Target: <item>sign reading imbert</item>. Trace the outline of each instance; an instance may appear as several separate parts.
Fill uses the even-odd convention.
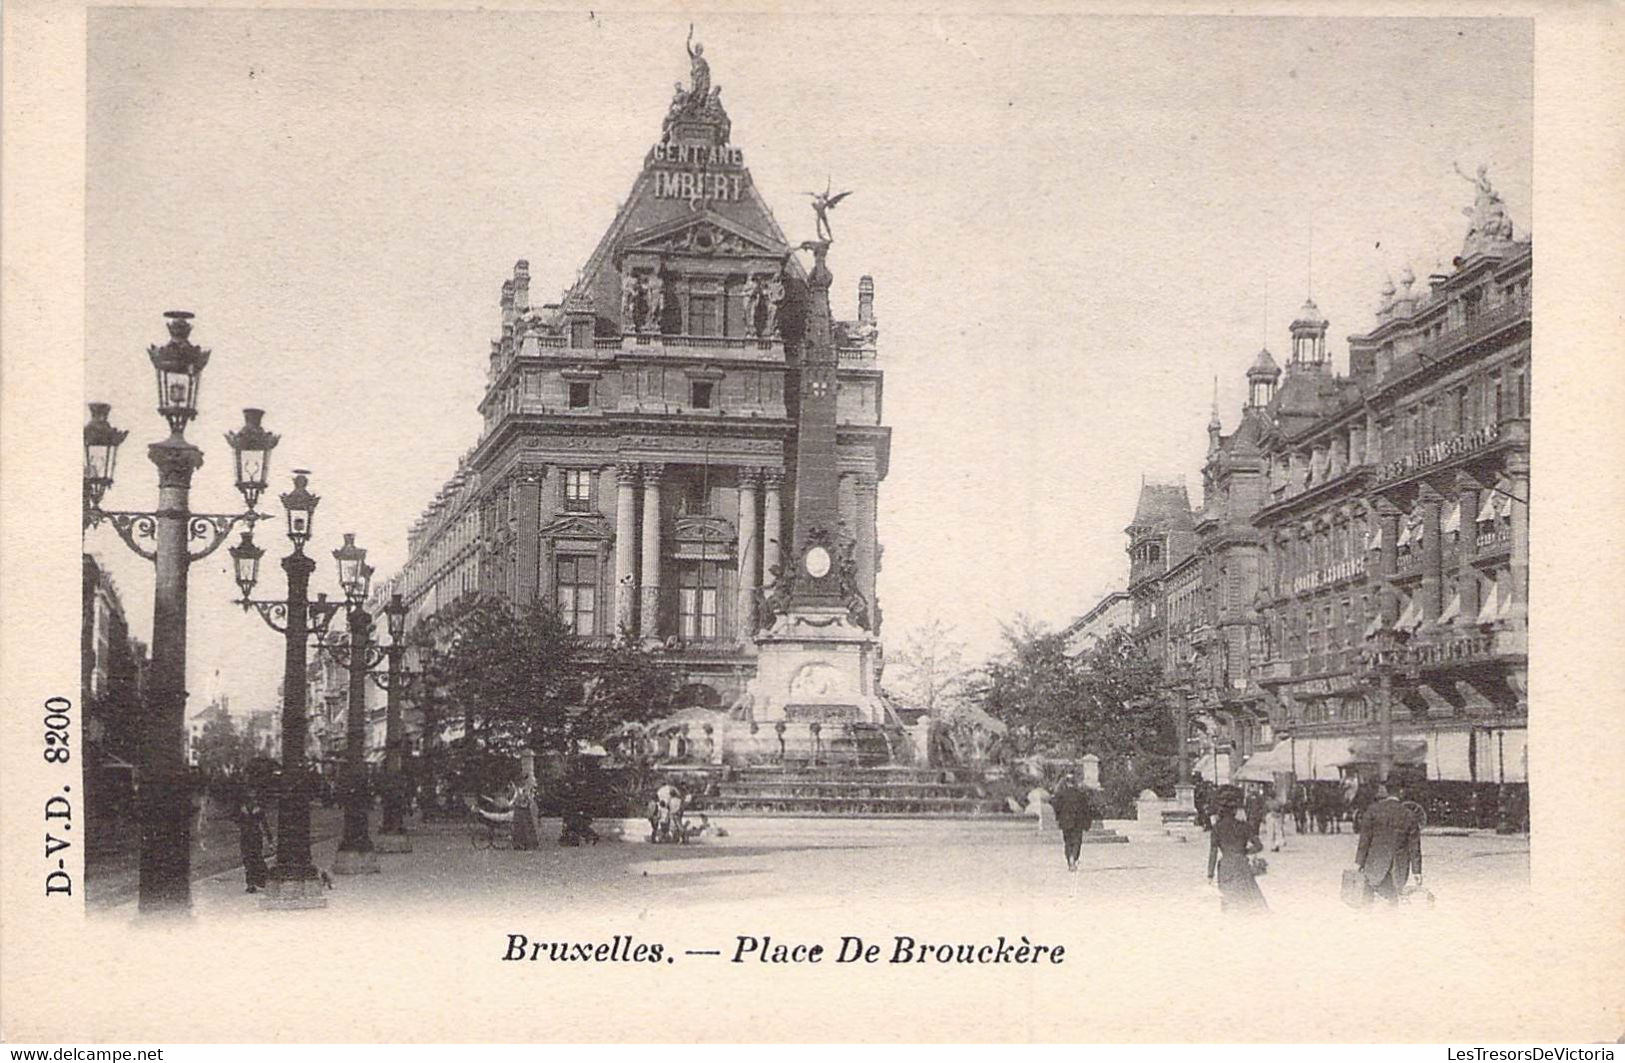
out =
[[[741,149],[728,145],[689,144],[665,142],[655,145],[650,156],[650,163],[654,168],[654,193],[656,198],[685,200],[694,203],[707,200],[718,201],[740,201],[747,177],[743,169],[743,154]]]

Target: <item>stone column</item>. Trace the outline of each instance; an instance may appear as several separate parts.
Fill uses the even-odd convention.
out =
[[[547,470],[545,465],[521,464],[518,469],[514,499],[515,510],[513,517],[517,540],[516,572],[513,580],[514,598],[518,604],[527,605],[533,602],[541,585],[541,546],[539,536],[542,486]]]
[[[1527,616],[1528,594],[1529,540],[1528,532],[1529,458],[1527,452],[1515,452],[1507,456],[1507,471],[1511,481],[1510,492],[1513,497],[1505,500],[1511,504],[1510,573],[1512,584],[1510,589],[1512,616],[1522,622]]]
[[[661,547],[660,485],[665,467],[660,463],[642,464],[641,473],[643,482],[642,563],[642,577],[640,599],[640,633],[645,637],[660,637],[659,627]]]
[[[1374,504],[1382,538],[1380,549],[1379,574],[1382,579],[1379,589],[1384,626],[1391,626],[1398,620],[1398,597],[1392,578],[1397,570],[1397,541],[1399,525],[1399,510],[1384,499]]]
[[[1456,478],[1457,500],[1461,510],[1461,521],[1457,553],[1458,560],[1456,585],[1461,595],[1461,616],[1468,625],[1474,623],[1481,608],[1478,580],[1470,563],[1476,552],[1477,513],[1481,503],[1480,484],[1466,473],[1458,473]]]
[[[858,585],[868,602],[870,630],[875,632],[877,625],[875,580],[877,569],[877,479],[873,474],[863,473],[856,476],[856,518]]]
[[[739,470],[739,499],[738,540],[736,554],[738,568],[737,627],[736,636],[742,640],[750,640],[755,633],[758,550],[757,541],[757,488],[761,478],[761,470],[742,466]]]
[[[1424,624],[1434,624],[1442,609],[1441,594],[1442,554],[1442,495],[1428,484],[1423,484],[1418,494],[1423,510],[1422,579],[1421,588]]]
[[[636,558],[637,551],[636,518],[636,488],[639,477],[639,470],[637,464],[628,463],[617,466],[616,523],[614,553],[614,636],[618,637],[622,629],[633,630],[636,624]]]
[[[766,469],[763,476],[764,491],[763,544],[763,588],[772,588],[777,581],[773,570],[782,564],[782,509],[781,490],[784,478],[783,471],[778,469]]]

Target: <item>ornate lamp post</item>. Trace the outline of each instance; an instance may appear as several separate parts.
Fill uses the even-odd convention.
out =
[[[294,490],[280,495],[287,517],[287,535],[295,550],[281,561],[289,584],[285,601],[251,599],[263,550],[254,545],[248,532],[231,551],[236,578],[243,596],[238,602],[246,612],[252,606],[269,627],[285,634],[281,755],[283,786],[279,799],[276,862],[260,907],[274,909],[322,908],[327,903],[310,850],[310,816],[311,780],[306,759],[307,731],[306,679],[308,638],[323,638],[339,603],[329,603],[323,593],[314,603],[308,600],[309,579],[317,565],[303,551],[312,534],[314,511],[320,499],[308,491],[308,471],[295,469]]]
[[[1393,676],[1401,662],[1406,634],[1385,622],[1376,631],[1364,655],[1368,671],[1375,676],[1377,684],[1377,702],[1379,734],[1378,780],[1386,783],[1394,767],[1393,701]]]
[[[366,550],[356,545],[354,533],[344,533],[344,544],[333,552],[346,599],[348,628],[347,643],[329,644],[330,652],[343,652],[347,644],[348,706],[346,717],[346,744],[343,780],[345,803],[343,835],[333,870],[340,874],[377,873],[380,869],[368,827],[371,799],[366,766],[365,688],[369,671],[378,663],[379,649],[370,639],[372,619],[365,606],[374,569],[365,563]]]
[[[278,437],[262,428],[263,410],[247,409],[243,426],[226,437],[235,454],[236,484],[248,508],[241,514],[197,514],[189,509],[190,478],[203,462],[203,452],[184,438],[185,427],[196,415],[197,389],[211,352],[190,343],[192,313],[183,311],[166,312],[169,343],[147,350],[155,372],[160,412],[170,426],[170,436],[149,446],[148,455],[160,474],[158,508],[153,511],[108,511],[99,506],[113,481],[117,450],[127,433],[108,424],[109,405],[91,403],[91,420],[84,429],[84,529],[109,521],[130,550],[155,564],[152,664],[143,716],[138,771],[138,813],[141,827],[138,911],[143,915],[187,915],[190,911],[190,785],[185,760],[187,598],[189,565],[215,551],[239,521],[251,527],[265,515],[254,512]]]
[[[385,783],[382,826],[376,845],[377,851],[399,853],[412,852],[411,840],[404,829],[405,781],[403,774],[404,737],[402,722],[401,694],[415,677],[403,669],[402,661],[407,645],[405,639],[405,623],[408,610],[400,594],[395,593],[383,610],[391,640],[386,650],[388,671],[381,675],[372,672],[372,679],[387,693]]]

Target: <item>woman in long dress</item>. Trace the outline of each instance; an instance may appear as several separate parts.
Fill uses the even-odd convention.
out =
[[[1249,857],[1262,850],[1262,844],[1250,826],[1238,819],[1236,814],[1243,802],[1241,792],[1233,786],[1220,787],[1215,796],[1215,819],[1210,835],[1210,849],[1206,875],[1211,882],[1217,877],[1217,885],[1221,895],[1221,909],[1226,912],[1262,912],[1269,908],[1256,882]]]
[[[257,794],[251,789],[238,807],[236,817],[239,829],[240,854],[245,872],[246,892],[254,893],[268,884],[268,869],[265,858],[265,849],[270,840],[270,832],[266,817],[259,803]]]

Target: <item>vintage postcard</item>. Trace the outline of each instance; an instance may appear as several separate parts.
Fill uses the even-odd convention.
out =
[[[880,8],[86,6],[34,0],[6,7],[3,664],[3,1036],[10,1042],[592,1041],[1610,1042],[1625,1034],[1619,635],[1621,132],[1618,10],[1528,6]]]

